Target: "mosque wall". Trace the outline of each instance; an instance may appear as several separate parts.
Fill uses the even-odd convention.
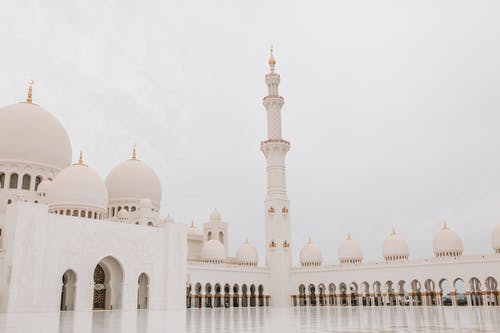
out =
[[[61,291],[63,287],[63,275],[70,270],[73,281],[71,298],[75,301],[69,306],[75,310],[89,310],[93,309],[94,291],[94,274],[97,264],[101,265],[105,273],[106,309],[136,309],[138,305],[139,276],[144,273],[147,307],[151,309],[180,308],[185,307],[179,294],[185,285],[185,240],[185,227],[174,224],[159,228],[52,214],[48,214],[47,205],[19,202],[11,205],[7,208],[5,247],[5,268],[9,272],[6,277],[8,291],[3,310],[11,312],[24,311],[59,311],[61,304]]]

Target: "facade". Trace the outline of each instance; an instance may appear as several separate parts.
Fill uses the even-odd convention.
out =
[[[25,102],[0,108],[0,310],[5,312],[54,311],[116,309],[150,309],[276,306],[351,306],[496,305],[500,302],[497,280],[500,276],[500,225],[492,233],[492,254],[465,256],[461,237],[445,224],[435,237],[433,245],[435,258],[411,259],[408,244],[394,229],[383,242],[383,260],[379,262],[363,262],[363,249],[349,234],[338,248],[339,264],[324,265],[321,249],[310,240],[301,248],[298,268],[292,265],[291,248],[291,210],[286,189],[286,156],[291,144],[282,137],[281,115],[284,99],[279,94],[280,75],[275,71],[276,62],[271,50],[270,71],[265,77],[268,93],[263,102],[267,113],[268,138],[259,145],[266,160],[267,187],[263,210],[265,229],[265,258],[261,260],[254,244],[246,239],[232,257],[228,252],[229,225],[215,209],[201,228],[175,223],[170,216],[160,217],[162,195],[160,181],[155,171],[138,158],[135,147],[131,157],[113,168],[105,180],[85,162],[81,152],[77,163],[71,164],[72,151],[69,137],[61,124],[49,112],[32,102],[32,83]]]

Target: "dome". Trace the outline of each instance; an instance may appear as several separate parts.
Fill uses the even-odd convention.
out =
[[[146,164],[138,159],[132,158],[121,163],[114,167],[110,172],[105,181],[109,195],[109,200],[138,200],[146,198],[152,201],[154,205],[159,206],[162,198],[160,181],[154,170]]]
[[[60,170],[70,165],[72,157],[72,152],[70,140],[65,130],[59,121],[47,111],[36,104],[24,102],[0,108],[0,159],[3,160],[20,162],[50,167]]]
[[[352,240],[349,234],[346,240],[342,242],[338,250],[338,254],[340,263],[345,264],[356,264],[361,262],[363,258],[363,253],[362,249],[356,241]]]
[[[247,241],[249,240],[245,240],[245,242],[241,244],[236,253],[236,257],[238,264],[243,265],[256,266],[258,263],[258,254],[257,250],[252,244]]]
[[[495,228],[492,234],[492,246],[496,253],[500,253],[500,224],[498,224]]]
[[[214,209],[210,215],[210,221],[220,221],[222,220],[221,218],[221,214],[216,210],[218,209]]]
[[[153,206],[152,201],[150,199],[144,198],[139,201],[139,207],[143,209],[151,209]]]
[[[322,256],[321,249],[310,240],[309,241],[301,250],[299,255],[300,259],[300,262],[302,266],[320,266],[322,262]]]
[[[463,251],[463,243],[461,238],[456,232],[452,230],[447,227],[445,222],[443,228],[435,235],[433,243],[433,247],[434,253],[437,257],[452,256],[458,256],[462,255]]]
[[[84,208],[99,212],[105,212],[107,205],[107,191],[103,181],[96,171],[81,162],[74,164],[62,170],[54,179],[50,186],[49,195],[49,209],[54,209],[65,208],[69,209]]]
[[[226,253],[224,245],[218,240],[213,239],[204,243],[201,252],[201,257],[205,262],[220,263],[224,261],[226,257]]]
[[[388,261],[401,260],[408,259],[409,255],[409,249],[408,244],[405,239],[403,239],[400,235],[396,233],[394,229],[393,229],[391,234],[386,237],[383,243],[382,248],[382,254],[385,260]]]
[[[37,192],[40,194],[47,194],[49,190],[50,186],[52,182],[53,181],[49,181],[51,180],[46,179],[39,184],[37,188]]]

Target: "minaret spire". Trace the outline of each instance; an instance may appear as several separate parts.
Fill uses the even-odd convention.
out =
[[[34,80],[30,80],[29,82],[29,86],[28,91],[26,102],[28,103],[32,103],[32,88],[34,84]]]

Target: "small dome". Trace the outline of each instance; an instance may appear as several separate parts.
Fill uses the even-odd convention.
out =
[[[408,259],[409,255],[409,250],[408,243],[400,235],[396,233],[394,229],[393,229],[391,234],[386,237],[383,243],[382,248],[382,253],[385,260],[388,261],[403,260]]]
[[[496,253],[500,253],[500,224],[498,224],[493,231],[492,236],[492,246]]]
[[[139,201],[139,207],[143,209],[151,209],[153,206],[152,201],[150,199],[144,198]]]
[[[226,257],[226,253],[224,245],[218,240],[213,239],[204,243],[201,252],[201,257],[203,261],[207,262],[216,263],[220,263],[224,261]]]
[[[322,254],[321,249],[310,240],[309,241],[301,250],[299,256],[301,265],[304,266],[320,266],[322,263]]]
[[[361,263],[363,257],[363,253],[362,249],[356,241],[352,240],[349,234],[346,240],[342,242],[338,250],[338,254],[340,263],[345,264],[356,264]]]
[[[238,264],[243,265],[256,266],[258,263],[258,252],[256,248],[250,243],[246,239],[245,242],[241,244],[236,253],[236,257]]]
[[[73,209],[88,209],[93,211],[102,212],[106,211],[108,194],[103,181],[96,171],[81,162],[70,166],[62,170],[54,179],[50,186],[48,198],[49,198],[49,209],[57,209],[62,208]]]
[[[443,228],[435,236],[433,242],[433,246],[434,254],[438,257],[444,257],[449,256],[453,257],[457,256],[461,256],[463,252],[463,243],[461,238],[456,232],[452,230],[447,227],[445,222]]]
[[[49,181],[51,180],[46,179],[39,184],[37,188],[37,193],[40,194],[47,194],[49,190],[50,186],[52,182],[53,181]]]
[[[222,220],[221,218],[221,214],[216,210],[218,209],[214,209],[210,215],[210,221],[220,221]]]
[[[123,209],[121,209],[118,213],[117,215],[116,215],[119,220],[127,220],[129,216],[129,212],[127,210]]]
[[[42,166],[54,168],[60,170],[70,165],[72,156],[71,142],[65,130],[59,121],[47,111],[36,104],[23,102],[7,106],[0,108],[0,159],[10,161],[16,161],[26,163],[31,163]]]
[[[117,165],[111,170],[105,181],[109,194],[109,200],[140,200],[145,198],[151,200],[156,207],[159,207],[162,197],[160,180],[154,170],[142,161],[132,158]]]

